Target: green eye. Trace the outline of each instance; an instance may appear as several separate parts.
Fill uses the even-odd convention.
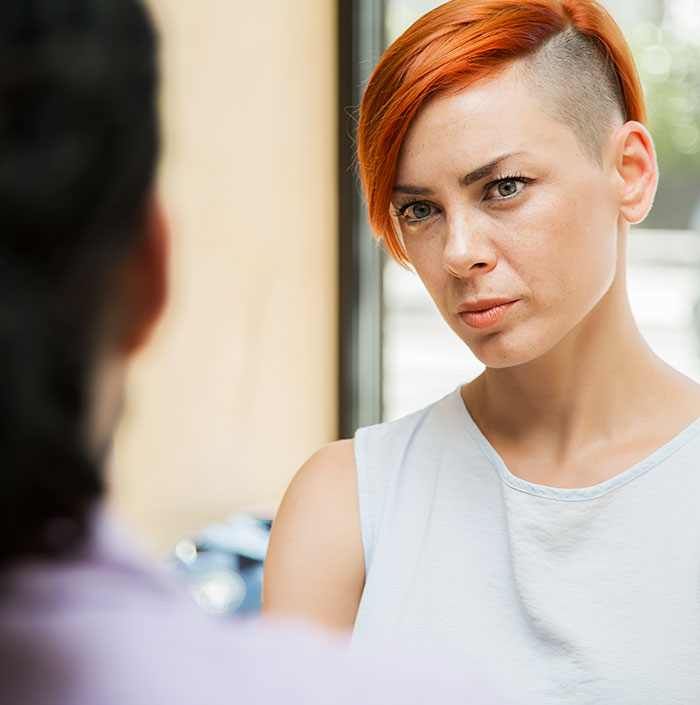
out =
[[[419,220],[427,218],[431,213],[431,206],[426,203],[418,203],[411,206],[410,211],[410,216],[412,219]]]
[[[497,186],[498,195],[502,197],[507,197],[511,196],[517,192],[517,182],[514,180],[508,180],[500,182]]]
[[[413,202],[400,207],[395,213],[396,217],[403,218],[405,224],[416,224],[430,218],[437,210],[432,204],[425,202]]]
[[[534,179],[517,174],[505,175],[491,182],[484,187],[484,200],[492,202],[492,205],[505,205],[512,199],[520,196],[526,185],[534,182]]]

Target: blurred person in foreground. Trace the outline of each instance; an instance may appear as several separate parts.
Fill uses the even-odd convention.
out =
[[[626,247],[632,225],[644,219],[652,204],[658,176],[654,148],[646,128],[643,96],[630,50],[619,28],[602,5],[592,0],[452,0],[423,16],[389,47],[369,79],[358,121],[358,161],[373,231],[399,263],[412,266],[451,329],[485,366],[484,372],[435,403],[401,419],[358,430],[354,438],[323,448],[302,468],[289,489],[272,531],[263,602],[267,612],[302,615],[330,627],[352,628],[356,645],[391,636],[419,643],[432,642],[471,661],[505,670],[527,698],[540,705],[683,705],[700,702],[700,387],[658,358],[642,338],[631,311],[626,282]]]
[[[110,705],[249,702],[386,703],[504,703],[464,673],[415,656],[350,658],[336,645],[279,626],[256,629],[236,623],[211,621],[175,586],[136,561],[101,509],[104,470],[121,405],[127,359],[147,340],[166,300],[166,230],[152,187],[159,142],[155,100],[157,76],[154,33],[146,13],[137,0],[4,0],[0,7],[0,496],[0,700],[10,705]]]

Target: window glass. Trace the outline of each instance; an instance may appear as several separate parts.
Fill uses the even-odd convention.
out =
[[[700,3],[695,0],[608,0],[603,2],[624,30],[634,52],[646,94],[649,116],[648,125],[656,143],[661,178],[654,206],[646,221],[632,230],[628,254],[629,266],[628,279],[631,304],[641,331],[652,348],[668,362],[693,379],[700,381],[700,178]],[[383,395],[383,417],[390,420],[426,405],[477,375],[483,367],[444,322],[415,274],[407,272],[386,258],[384,274]],[[387,45],[421,15],[442,3],[429,0],[385,0],[385,39]]]

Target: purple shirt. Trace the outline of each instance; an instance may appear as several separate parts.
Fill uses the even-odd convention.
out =
[[[212,705],[227,703],[250,703],[282,705],[321,703],[369,705],[443,703],[506,705],[509,701],[497,695],[480,677],[453,662],[392,648],[381,653],[350,653],[336,640],[287,626],[260,626],[235,620],[213,619],[199,610],[181,587],[138,561],[107,522],[99,521],[87,546],[71,558],[58,562],[42,561],[23,564],[0,576],[0,702],[15,705]]]

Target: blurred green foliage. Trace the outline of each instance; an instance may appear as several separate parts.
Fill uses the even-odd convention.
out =
[[[644,88],[648,110],[648,125],[655,142],[659,164],[662,170],[679,173],[700,172],[700,44],[684,41],[650,23],[643,23],[636,26],[631,33],[630,40]]]

